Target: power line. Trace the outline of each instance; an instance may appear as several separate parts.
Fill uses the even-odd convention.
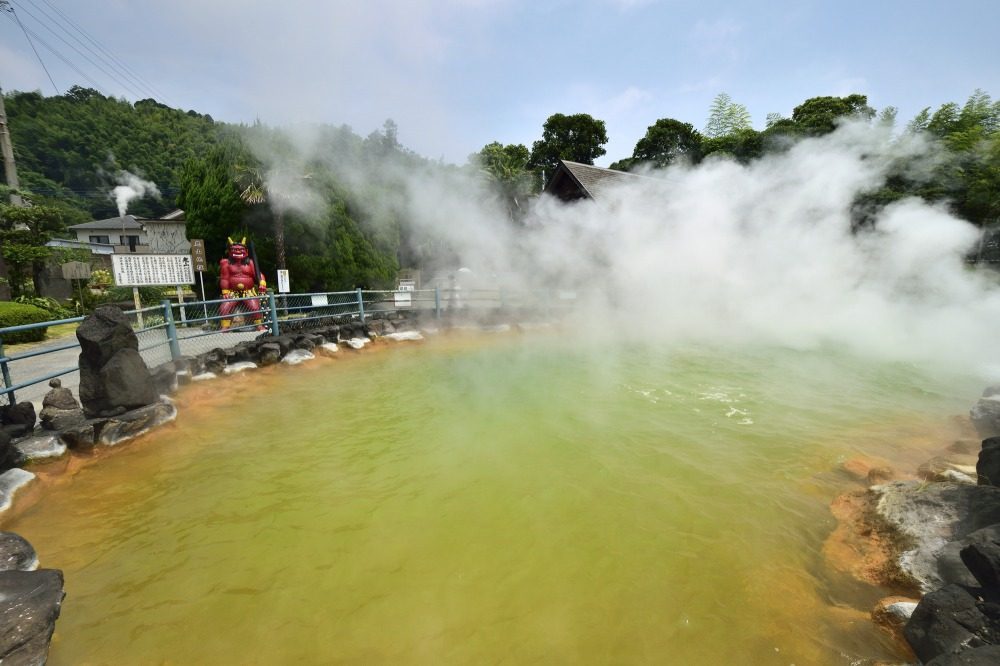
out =
[[[95,81],[86,74],[60,52],[43,39],[35,32],[24,27],[14,14],[12,20],[15,20],[22,28],[25,32],[26,36],[30,34],[31,36],[65,64],[72,69],[89,82],[102,93],[107,95],[107,91]],[[59,93],[57,88],[57,95]]]
[[[118,70],[128,75],[145,89],[151,92],[153,97],[157,97],[166,102],[168,101],[167,96],[132,69],[128,64],[95,39],[60,9],[47,0],[41,0],[66,22],[69,26],[97,48],[101,52],[107,56],[109,64],[116,64]]]
[[[0,0],[0,10],[4,10],[17,24],[21,29],[38,60],[55,90],[57,95],[61,94],[53,79],[47,67],[41,58],[30,37],[27,30],[21,22],[15,11],[13,6],[6,0]]]
[[[22,11],[42,25],[59,40],[111,79],[128,90],[133,94],[139,96],[143,95],[130,85],[120,80],[113,74],[109,72],[86,54],[76,47],[55,31],[41,19],[22,5]]]
[[[76,32],[89,39],[87,35],[56,7],[47,2],[44,3],[55,13],[51,15],[45,8],[37,4],[32,0],[27,0],[34,8],[40,12],[63,32],[105,65],[113,70],[114,74],[110,73],[98,64],[93,63],[100,68],[109,76],[116,79],[122,86],[130,89],[140,97],[144,95],[154,97],[159,96],[157,92],[149,85],[136,76],[130,74],[113,61],[101,53],[102,47],[95,43],[96,51],[80,38],[69,31],[66,24]],[[122,76],[121,80],[115,77]]]

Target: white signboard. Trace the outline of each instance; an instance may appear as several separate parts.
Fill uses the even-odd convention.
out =
[[[412,306],[412,290],[402,290],[394,292],[394,306],[398,308],[407,308]]]
[[[290,293],[290,288],[289,271],[280,269],[277,271],[278,289],[279,293]]]
[[[191,255],[162,255],[116,254],[111,256],[115,283],[118,286],[168,286],[194,283],[194,273]]]

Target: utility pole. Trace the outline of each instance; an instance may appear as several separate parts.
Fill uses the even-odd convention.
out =
[[[15,206],[24,206],[23,201],[18,191],[20,187],[17,175],[12,144],[10,136],[4,103],[2,88],[0,88],[0,153],[2,153],[6,183],[11,189],[10,198],[10,203]]]
[[[23,206],[24,202],[18,193],[19,187],[11,139],[9,134],[2,89],[0,89],[0,152],[2,156],[6,181],[11,190],[10,197],[10,203],[15,206]],[[7,267],[2,255],[0,255],[0,300],[10,300],[10,290],[7,283],[8,273]]]

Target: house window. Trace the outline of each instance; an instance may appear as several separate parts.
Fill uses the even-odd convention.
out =
[[[90,235],[89,238],[89,242],[94,243],[110,244],[110,237],[107,235]]]
[[[120,236],[120,244],[124,246],[125,245],[129,246],[129,251],[134,253],[139,243],[139,236],[127,235],[129,236]]]

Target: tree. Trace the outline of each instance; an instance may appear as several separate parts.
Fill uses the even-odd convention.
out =
[[[646,134],[637,142],[633,154],[633,161],[649,163],[659,168],[663,168],[680,160],[686,159],[693,163],[699,162],[702,157],[702,136],[691,124],[668,118],[657,120],[655,124],[648,127]]]
[[[53,255],[52,249],[44,245],[51,239],[51,234],[65,229],[61,211],[56,207],[37,205],[26,207],[19,207],[0,203],[0,251],[7,266],[12,296],[16,298],[24,293],[24,287],[30,278],[35,294],[39,293],[40,282],[46,261]]]
[[[528,167],[530,154],[527,148],[521,144],[504,145],[495,141],[486,145],[477,153],[470,155],[469,161],[490,179],[507,212],[510,219],[514,219],[522,209],[521,202],[535,190],[536,177]]]
[[[809,136],[818,136],[832,132],[836,129],[837,121],[843,118],[861,118],[870,121],[875,115],[875,110],[867,104],[867,96],[859,94],[853,94],[845,97],[816,97],[808,99],[793,110],[792,119],[799,133]]]
[[[729,95],[721,92],[712,102],[704,134],[710,138],[715,138],[729,135],[752,128],[752,121],[750,113],[744,105],[733,102]]]
[[[702,155],[706,157],[711,154],[723,154],[731,156],[739,162],[745,164],[764,155],[764,143],[763,134],[751,128],[747,128],[717,137],[704,139],[701,146]]]
[[[544,122],[542,139],[533,143],[529,164],[531,168],[544,170],[550,174],[557,166],[560,159],[588,164],[593,164],[594,160],[607,152],[603,146],[608,142],[608,138],[604,121],[596,119],[588,114],[565,115],[557,112]]]

